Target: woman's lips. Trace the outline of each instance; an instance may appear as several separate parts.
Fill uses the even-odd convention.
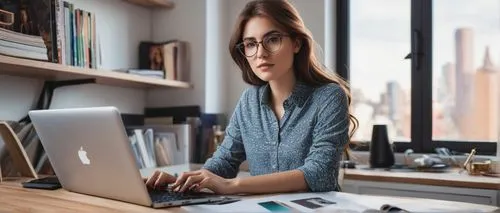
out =
[[[267,63],[264,63],[260,64],[256,67],[262,71],[267,71],[275,65],[273,64]]]

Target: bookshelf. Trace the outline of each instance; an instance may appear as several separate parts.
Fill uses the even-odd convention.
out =
[[[186,82],[171,80],[150,78],[131,74],[115,72],[109,70],[95,69],[88,69],[46,62],[0,55],[0,75],[5,75],[40,79],[51,80],[64,80],[83,79],[94,78],[97,84],[125,87],[140,88],[192,88],[191,84]]]
[[[158,7],[166,9],[171,9],[174,7],[174,3],[168,0],[123,0],[132,4],[140,5],[140,6],[156,8]]]

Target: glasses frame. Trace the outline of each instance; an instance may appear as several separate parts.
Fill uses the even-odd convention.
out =
[[[281,49],[284,36],[285,37],[290,37],[290,35],[276,32],[265,36],[264,37],[261,41],[255,41],[256,45],[256,52],[251,55],[246,55],[244,50],[245,46],[244,40],[236,45],[236,47],[240,53],[244,56],[249,58],[254,56],[258,53],[259,47],[260,45],[267,52],[272,54],[277,52]],[[278,49],[274,51],[271,51],[266,48],[263,42],[265,41],[267,37],[273,36],[277,36],[276,35],[279,37],[280,41],[280,45]]]

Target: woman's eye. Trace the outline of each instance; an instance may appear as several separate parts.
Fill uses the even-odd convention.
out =
[[[278,37],[280,36],[271,36],[273,37],[269,37],[267,40],[267,43],[274,44],[279,43],[280,38]]]
[[[247,48],[251,48],[255,47],[256,44],[253,42],[249,43],[246,43],[245,46]]]

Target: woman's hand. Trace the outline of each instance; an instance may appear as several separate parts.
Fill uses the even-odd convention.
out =
[[[201,170],[183,173],[178,177],[176,182],[171,186],[175,191],[184,192],[188,190],[200,191],[201,189],[206,188],[212,191],[217,194],[232,194],[236,193],[236,189],[237,185],[236,179],[226,179],[216,175],[209,171],[205,169],[201,169]]]
[[[145,182],[148,187],[154,189],[163,187],[176,181],[176,177],[173,176],[165,172],[159,171],[158,170],[154,172],[153,175],[148,178]]]

